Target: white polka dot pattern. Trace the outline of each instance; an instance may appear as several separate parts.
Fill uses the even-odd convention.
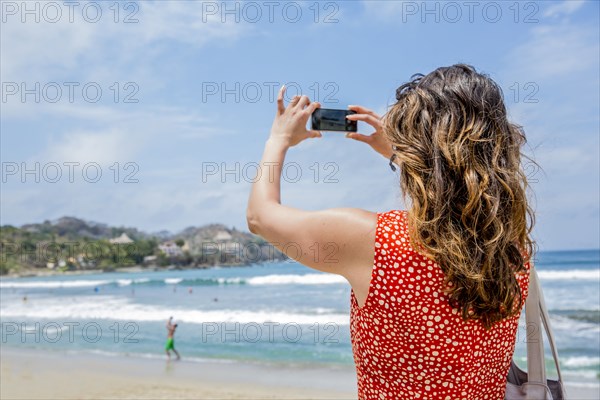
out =
[[[487,332],[480,321],[464,321],[456,309],[451,308],[442,289],[444,274],[436,263],[413,249],[409,242],[405,211],[394,210],[377,214],[377,223],[374,264],[369,291],[364,306],[360,308],[352,290],[350,324],[352,345],[358,380],[358,399],[364,400],[435,399],[502,400],[504,396],[507,374],[514,351],[519,315],[498,322]],[[525,300],[527,294],[528,274],[516,274]]]

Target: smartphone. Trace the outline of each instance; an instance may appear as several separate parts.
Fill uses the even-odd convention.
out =
[[[311,130],[328,131],[357,132],[357,121],[352,121],[347,119],[346,116],[352,114],[356,114],[356,112],[351,110],[317,108],[313,113],[311,119]]]

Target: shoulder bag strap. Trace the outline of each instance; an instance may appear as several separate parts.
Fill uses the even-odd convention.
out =
[[[544,358],[543,342],[541,329],[542,321],[541,312],[542,308],[540,300],[539,283],[535,269],[531,266],[530,273],[528,295],[525,306],[526,322],[527,356],[527,366],[528,382],[538,384],[546,385],[546,374]]]
[[[533,283],[537,286],[537,290],[539,301],[540,314],[541,318],[549,343],[557,371],[559,381],[563,382],[562,381],[562,377],[560,369],[558,354],[554,339],[553,332],[550,325],[550,320],[545,303],[542,289],[535,269],[532,270]]]

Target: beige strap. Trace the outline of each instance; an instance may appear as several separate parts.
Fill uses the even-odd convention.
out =
[[[549,315],[546,307],[542,289],[538,278],[537,273],[534,268],[533,273],[534,279],[538,289],[540,313],[542,320],[542,324],[544,327],[549,343],[557,371],[558,376],[558,380],[562,382],[562,377],[559,362],[558,354],[557,349],[555,343],[553,332],[551,328]]]
[[[540,289],[535,269],[531,267],[530,272],[529,291],[525,306],[526,324],[527,352],[527,370],[529,383],[535,383],[546,384],[546,375],[544,359],[543,341],[541,331],[541,325],[542,319],[541,314]]]
[[[562,382],[562,378],[558,359],[558,355],[550,323],[550,319],[546,307],[542,290],[536,270],[531,266],[530,273],[529,292],[525,306],[526,322],[527,344],[527,360],[528,382],[529,390],[527,394],[528,398],[534,399],[547,398],[545,393],[546,385],[546,373],[542,329],[542,324],[546,333],[556,367],[559,381]]]

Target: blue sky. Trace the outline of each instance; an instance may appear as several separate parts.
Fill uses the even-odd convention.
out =
[[[28,2],[26,11],[21,2],[2,1],[1,50],[1,145],[2,168],[1,223],[19,225],[68,215],[112,225],[134,226],[147,231],[172,230],[218,221],[245,230],[245,207],[252,177],[274,116],[273,96],[281,83],[288,83],[290,96],[298,90],[330,108],[344,108],[349,104],[360,104],[383,113],[394,100],[395,89],[413,74],[460,62],[470,63],[496,80],[503,88],[511,119],[524,126],[529,141],[526,152],[542,166],[544,172],[531,169],[537,214],[535,237],[542,250],[599,248],[599,155],[600,147],[599,6],[597,1],[487,2],[356,1],[322,2],[202,2],[198,1],[84,2],[70,8],[62,2]],[[387,162],[364,145],[330,132],[322,139],[304,143],[289,152],[282,202],[307,209],[358,207],[378,212],[403,207],[396,174],[389,169]],[[38,164],[39,171],[22,176],[23,168],[35,171]],[[358,125],[363,134],[372,132],[366,126]]]

